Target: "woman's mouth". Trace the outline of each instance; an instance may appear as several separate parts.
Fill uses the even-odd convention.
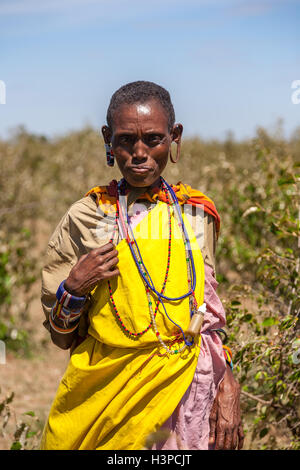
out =
[[[152,170],[151,169],[150,167],[136,166],[135,167],[131,166],[130,169],[130,171],[135,172],[133,173],[143,174],[148,172]]]

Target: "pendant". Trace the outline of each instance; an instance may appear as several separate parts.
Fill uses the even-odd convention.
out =
[[[192,337],[194,337],[197,335],[199,335],[201,330],[204,319],[204,314],[206,311],[206,305],[207,304],[203,303],[194,314],[191,319],[188,329],[187,328],[186,334]]]

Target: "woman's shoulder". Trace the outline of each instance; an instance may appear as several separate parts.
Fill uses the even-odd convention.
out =
[[[197,207],[201,207],[204,211],[204,215],[209,215],[213,218],[216,230],[216,237],[218,238],[220,230],[220,216],[218,212],[215,204],[213,200],[208,196],[198,189],[194,189],[189,185],[180,181],[172,187],[173,188],[178,200],[182,203]],[[211,217],[207,219],[211,221]]]
[[[88,197],[85,196],[72,203],[61,218],[57,228],[64,225],[69,224],[69,221],[72,220],[80,219],[84,216],[91,213],[95,212],[97,208],[97,204],[93,197],[90,196]]]
[[[89,194],[91,195],[85,195],[81,198],[76,201],[70,206],[65,215],[66,216],[70,217],[73,219],[80,218],[85,215],[90,213],[94,213],[97,209],[97,201],[93,194]]]
[[[103,203],[108,202],[108,200],[113,199],[111,193],[112,181],[107,185],[103,185],[95,186],[89,190],[79,199],[72,204],[68,209],[62,218],[61,222],[66,223],[70,220],[82,220],[82,218],[99,216],[100,211],[98,210],[99,202],[100,201]]]
[[[211,205],[215,206],[214,202],[211,197],[210,197],[199,189],[197,189],[188,184],[181,181],[179,181],[176,185],[172,185],[173,189],[176,194],[177,198],[187,202],[189,203],[194,201],[195,205],[198,201],[203,203],[204,202],[210,203]]]
[[[84,196],[76,201],[71,205],[60,219],[51,236],[48,243],[49,248],[50,246],[58,248],[59,246],[64,245],[65,240],[70,240],[72,244],[79,243],[81,239],[90,238],[91,229],[96,228],[99,221],[104,216],[99,213],[97,201],[93,195],[87,195],[89,196]]]

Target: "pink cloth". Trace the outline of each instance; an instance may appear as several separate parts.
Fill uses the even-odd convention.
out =
[[[148,211],[149,210],[145,209],[145,205],[141,203],[135,202],[132,207],[132,213],[131,217],[129,214],[129,219],[130,225],[133,229],[148,213]]]
[[[209,436],[209,418],[211,409],[219,384],[223,378],[226,367],[226,363],[223,355],[222,342],[217,334],[211,330],[217,328],[222,328],[225,324],[225,312],[221,302],[216,293],[217,282],[213,275],[213,270],[209,265],[205,264],[205,285],[204,300],[207,310],[201,332],[202,338],[201,349],[193,381],[186,392],[178,406],[171,416],[162,427],[170,433],[169,437],[163,442],[157,443],[151,448],[155,450],[206,450],[210,449],[208,442]]]
[[[225,312],[216,290],[218,283],[215,278],[213,268],[205,263],[205,278],[204,301],[206,305],[206,311],[201,332],[202,340],[200,353],[195,373],[193,380],[179,404],[171,416],[162,427],[169,436],[165,440],[153,445],[152,450],[206,450],[210,449],[208,442],[209,436],[209,418],[212,405],[219,385],[225,373],[226,365],[222,348],[222,341],[213,329],[222,328],[226,322]],[[134,215],[130,217],[130,223],[133,228],[149,212],[142,209],[137,203],[133,205]]]

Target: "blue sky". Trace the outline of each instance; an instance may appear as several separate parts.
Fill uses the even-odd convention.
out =
[[[184,135],[197,135],[201,137],[223,139],[230,129],[237,139],[253,136],[257,126],[261,125],[272,131],[278,119],[282,117],[285,135],[289,136],[300,123],[300,105],[291,103],[292,81],[300,79],[300,0],[290,0],[159,0],[144,1],[140,0],[0,0],[0,79],[6,84],[6,104],[0,104],[0,137],[5,138],[17,125],[24,125],[31,132],[53,137],[89,125],[99,129],[105,122],[106,110],[112,93],[123,84],[136,80],[149,80],[159,83],[170,91],[176,114],[176,120],[184,125]]]

